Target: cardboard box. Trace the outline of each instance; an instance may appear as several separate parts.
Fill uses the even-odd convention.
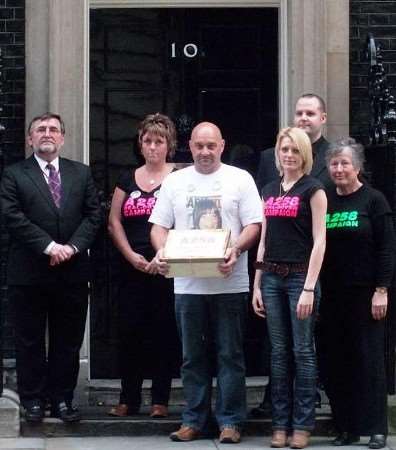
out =
[[[225,253],[230,244],[230,231],[221,229],[208,229],[206,230],[171,230],[169,231],[164,251],[164,260],[170,264],[170,269],[167,275],[168,278],[179,277],[221,277],[223,276],[218,269],[218,263],[224,261]]]

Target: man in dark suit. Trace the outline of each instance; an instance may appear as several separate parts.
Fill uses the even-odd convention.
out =
[[[326,188],[332,183],[326,167],[325,154],[330,144],[322,134],[324,126],[327,120],[326,105],[323,99],[319,95],[308,93],[300,96],[295,104],[294,126],[303,129],[309,137],[312,144],[313,158],[313,165],[311,175],[318,178]],[[256,178],[256,183],[260,193],[264,185],[280,177],[275,164],[275,157],[274,148],[270,148],[265,150],[261,153],[259,166]],[[253,416],[260,417],[268,415],[271,409],[270,398],[270,390],[267,385],[262,403],[257,408],[253,408],[251,412]],[[320,408],[320,394],[318,391],[316,405]],[[319,369],[322,367],[319,354]],[[318,333],[316,336],[318,346]]]
[[[324,101],[319,95],[307,93],[301,96],[296,102],[294,120],[294,126],[303,129],[308,135],[312,143],[313,155],[313,166],[311,175],[319,179],[326,187],[331,181],[326,168],[325,159],[325,155],[326,151],[329,146],[329,142],[322,136],[323,127],[327,120],[326,106]],[[279,177],[275,164],[274,147],[263,151],[261,154],[259,166],[256,178],[256,183],[260,193],[263,186]]]
[[[27,421],[40,422],[44,416],[44,408],[47,400],[51,401],[51,414],[67,422],[79,421],[80,417],[79,411],[72,405],[73,393],[78,379],[79,363],[79,351],[83,340],[88,301],[89,262],[87,250],[93,241],[100,224],[100,211],[96,192],[89,168],[85,164],[58,157],[64,142],[65,128],[61,117],[55,114],[47,113],[32,120],[28,128],[27,141],[34,153],[27,159],[8,167],[4,171],[0,193],[3,218],[10,236],[10,243],[7,273],[8,294],[15,320],[18,390]],[[48,353],[46,349],[46,327],[48,323]]]

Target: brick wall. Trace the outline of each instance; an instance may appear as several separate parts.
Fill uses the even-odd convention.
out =
[[[0,124],[4,126],[5,130],[0,150],[0,168],[23,158],[25,149],[24,140],[25,102],[25,0],[0,0],[0,46],[3,57],[3,72],[2,76],[3,86],[0,98]],[[7,300],[4,276],[5,272],[5,254],[7,247],[7,236],[3,230],[0,236],[1,244],[1,252],[0,259],[1,265],[0,298],[2,311],[1,318],[3,325],[2,329],[3,335],[3,355],[5,359],[14,357],[13,331]]]
[[[367,85],[367,78],[369,65],[365,57],[366,48],[365,44],[368,32],[372,33],[377,43],[381,46],[384,65],[388,82],[392,93],[396,98],[396,1],[379,0],[375,1],[357,0],[350,0],[350,83],[351,87],[350,118],[351,134],[362,142],[367,144],[368,138],[368,125],[370,121]]]

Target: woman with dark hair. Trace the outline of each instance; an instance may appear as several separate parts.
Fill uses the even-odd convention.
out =
[[[195,206],[193,221],[194,229],[219,229],[222,227],[222,223],[220,207],[216,200],[204,198]]]
[[[171,364],[175,357],[172,346],[176,339],[176,328],[174,316],[173,282],[158,274],[152,260],[155,254],[150,242],[150,233],[151,225],[148,220],[157,198],[162,181],[175,168],[172,163],[167,162],[174,154],[176,146],[176,134],[174,124],[167,116],[157,113],[146,117],[140,124],[138,132],[138,142],[145,163],[137,169],[123,173],[118,180],[112,200],[108,227],[111,238],[122,255],[119,300],[119,316],[121,391],[119,404],[111,409],[109,415],[124,416],[138,413],[141,403],[141,391],[143,379],[143,371],[148,362],[152,371],[152,406],[150,416],[155,417],[166,417],[171,385]],[[145,346],[148,340],[151,344],[149,352]]]
[[[275,149],[275,161],[281,178],[266,185],[262,191],[264,214],[262,233],[257,255],[257,268],[254,282],[253,307],[257,315],[266,317],[271,346],[271,367],[272,433],[271,446],[279,448],[289,445],[288,433],[292,431],[291,448],[302,449],[308,445],[310,433],[315,426],[315,402],[317,378],[316,360],[313,337],[319,292],[317,283],[325,248],[325,234],[326,196],[321,182],[309,175],[312,167],[312,149],[310,140],[305,132],[298,128],[285,128],[279,132]]]
[[[388,289],[392,282],[394,262],[394,235],[391,210],[384,196],[379,192],[360,180],[364,159],[364,148],[353,139],[348,138],[335,142],[329,149],[326,157],[329,173],[335,185],[328,189],[328,213],[326,218],[327,236],[327,248],[321,275],[323,297],[320,312],[327,366],[325,371],[327,375],[326,390],[331,405],[333,418],[338,434],[332,444],[336,446],[349,445],[360,440],[361,435],[370,436],[368,447],[376,450],[386,445],[387,425],[387,395],[384,350],[384,328],[388,302]]]

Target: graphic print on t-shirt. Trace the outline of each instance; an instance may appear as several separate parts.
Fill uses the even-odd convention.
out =
[[[281,217],[297,217],[300,201],[300,197],[296,195],[297,196],[287,196],[275,197],[273,196],[268,198],[265,203],[264,213],[266,217],[272,217],[276,216]]]
[[[346,228],[357,227],[359,226],[358,215],[358,211],[354,210],[355,211],[345,211],[341,212],[339,211],[331,213],[326,214],[326,229],[339,228]]]
[[[131,192],[128,198],[125,202],[123,206],[123,217],[133,217],[147,215],[145,216],[150,216],[155,204],[158,194],[158,190],[151,194],[147,196],[142,196],[141,191],[137,190]]]
[[[221,206],[221,196],[209,196],[205,197],[199,196],[189,196],[187,199],[186,206],[188,214],[188,225],[190,229],[222,229]]]

